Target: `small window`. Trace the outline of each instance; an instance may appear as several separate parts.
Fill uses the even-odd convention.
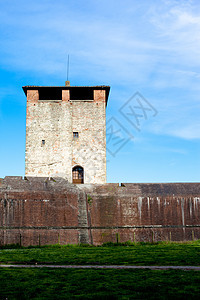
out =
[[[45,140],[42,140],[42,146],[46,145],[45,144]]]
[[[79,133],[77,132],[73,132],[73,138],[76,139],[79,137]]]
[[[80,166],[76,166],[74,167],[73,167],[72,171],[72,175],[73,183],[76,184],[83,184],[84,182],[84,171],[82,167]]]

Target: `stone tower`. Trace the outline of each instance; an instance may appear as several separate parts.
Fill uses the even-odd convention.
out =
[[[110,88],[109,86],[70,86],[68,81],[65,86],[24,86],[23,89],[27,97],[26,136],[25,176],[53,177],[57,176],[65,178],[70,182],[75,183],[106,183],[106,116],[105,112]]]

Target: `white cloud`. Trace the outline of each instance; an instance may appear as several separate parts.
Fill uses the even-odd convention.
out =
[[[52,74],[59,77],[64,82],[66,70],[66,59],[68,52],[71,58],[70,73],[71,79],[82,78],[87,82],[103,80],[107,83],[111,82],[116,91],[120,85],[134,93],[138,89],[142,94],[144,89],[151,90],[151,95],[144,95],[149,101],[149,97],[157,98],[156,103],[159,114],[157,118],[160,124],[149,123],[149,131],[173,135],[185,138],[199,138],[196,113],[197,115],[199,95],[194,93],[199,91],[200,43],[200,7],[196,1],[139,1],[127,1],[126,5],[120,0],[114,5],[115,1],[95,3],[91,1],[84,5],[79,0],[76,6],[73,1],[61,1],[57,3],[50,1],[35,1],[27,6],[25,1],[20,1],[16,4],[10,1],[6,3],[0,14],[0,33],[1,37],[0,62],[3,67],[8,69],[12,68],[16,72],[34,72],[42,80]],[[167,95],[163,98],[156,95],[159,91]],[[120,96],[119,106],[125,100]],[[182,90],[187,90],[188,99],[184,94]]]
[[[174,129],[171,131],[171,135],[172,135],[186,139],[190,140],[195,139],[200,139],[200,123],[196,123],[195,121],[195,124],[189,124],[185,126]]]

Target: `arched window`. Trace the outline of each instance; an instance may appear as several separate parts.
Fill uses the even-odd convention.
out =
[[[73,183],[76,184],[83,184],[84,182],[84,172],[83,168],[79,166],[74,166],[76,167],[73,167],[72,171],[72,175]]]

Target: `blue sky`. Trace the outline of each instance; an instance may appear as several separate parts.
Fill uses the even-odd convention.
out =
[[[106,1],[56,0],[31,1],[17,0],[0,0],[1,7],[0,14],[0,135],[1,139],[0,150],[0,177],[12,175],[24,175],[26,99],[21,87],[25,85],[64,85],[66,78],[67,55],[70,54],[70,63],[69,78],[72,85],[111,85],[111,90],[107,110],[108,129],[113,129],[115,140],[109,139],[108,147],[107,182],[199,182],[200,156],[200,10],[200,1],[150,0],[114,0]],[[123,108],[137,107],[141,102],[146,109],[146,116],[137,108],[138,120],[129,112],[122,114]],[[138,121],[139,131],[134,125]]]

